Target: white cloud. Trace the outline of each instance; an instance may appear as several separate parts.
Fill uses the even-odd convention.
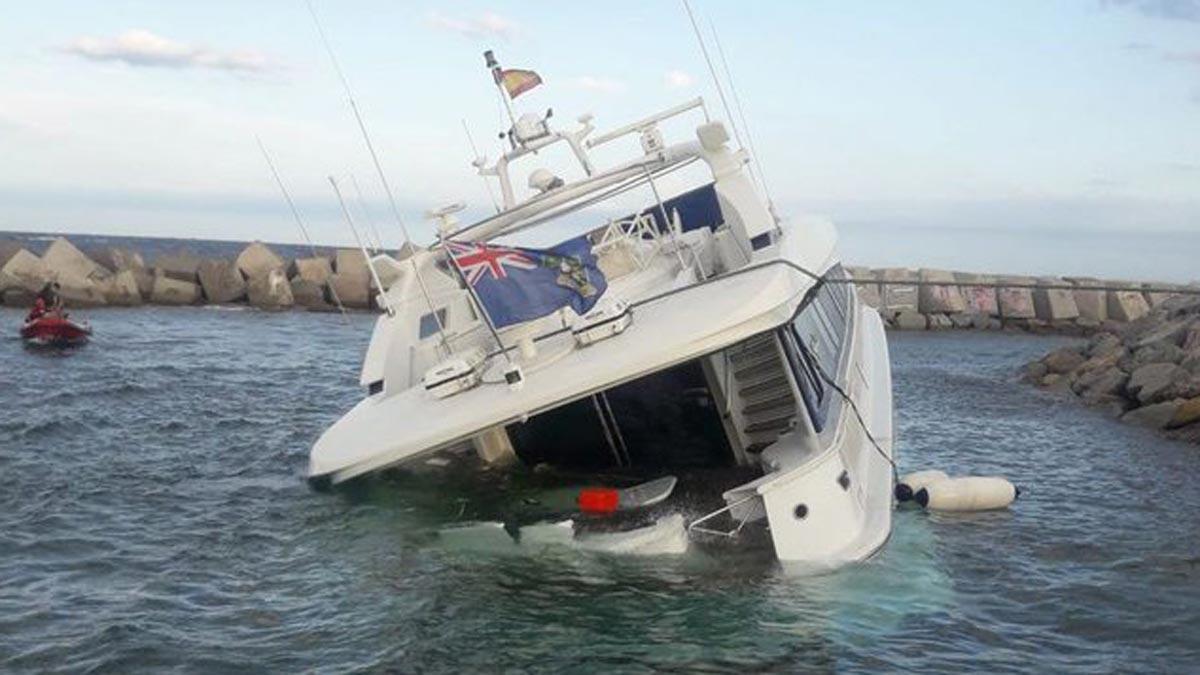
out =
[[[519,30],[518,23],[488,10],[475,17],[459,17],[446,15],[436,11],[430,11],[427,16],[429,23],[436,28],[457,33],[468,38],[487,38],[494,37],[506,40],[511,39]]]
[[[665,73],[664,78],[664,82],[669,89],[677,89],[689,87],[694,84],[695,80],[691,75],[683,71],[677,70],[672,70]]]
[[[570,79],[569,83],[578,88],[588,91],[607,94],[619,93],[625,90],[625,83],[619,80],[603,77],[587,75]]]
[[[174,68],[178,69],[201,68],[243,73],[260,73],[277,69],[278,65],[261,53],[251,50],[219,51],[175,41],[144,30],[128,30],[113,38],[81,37],[61,48],[61,51],[93,61],[115,61],[134,66]]]

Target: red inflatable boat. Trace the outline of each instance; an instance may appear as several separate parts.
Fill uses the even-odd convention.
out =
[[[78,322],[71,320],[67,317],[53,314],[46,314],[25,323],[21,329],[21,336],[27,344],[39,346],[73,346],[85,343],[93,332],[87,322]]]

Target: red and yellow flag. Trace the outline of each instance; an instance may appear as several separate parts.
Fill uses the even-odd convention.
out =
[[[499,83],[504,87],[510,98],[515,98],[541,84],[542,80],[536,72],[530,70],[510,69],[499,70]]]

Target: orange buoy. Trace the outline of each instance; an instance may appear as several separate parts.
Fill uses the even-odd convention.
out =
[[[578,505],[582,512],[589,514],[609,514],[617,510],[619,501],[619,494],[617,490],[608,488],[585,488],[580,491],[578,498]]]

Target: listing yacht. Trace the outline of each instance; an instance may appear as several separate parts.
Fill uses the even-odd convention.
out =
[[[493,163],[476,159],[476,172],[497,183],[502,203],[494,214],[467,225],[457,221],[458,205],[436,211],[438,241],[400,256],[376,255],[368,260],[378,281],[380,314],[360,371],[365,397],[320,437],[310,453],[309,478],[320,483],[339,483],[385,469],[415,467],[455,452],[494,467],[541,464],[600,472],[615,468],[664,472],[697,468],[719,477],[716,507],[686,516],[689,539],[735,541],[750,529],[765,533],[780,562],[826,568],[869,557],[887,541],[891,528],[893,472],[893,414],[888,350],[879,314],[860,302],[835,252],[836,232],[826,220],[791,222],[777,219],[754,174],[748,151],[733,146],[725,123],[711,119],[703,99],[695,99],[597,136],[587,114],[568,132],[551,126],[551,113],[512,115],[504,153]],[[515,241],[539,232],[563,233],[569,229],[594,264],[593,279],[574,280],[581,295],[592,295],[583,312],[567,305],[533,318],[499,326],[472,287],[473,275],[499,274],[527,263]],[[540,166],[528,173],[528,194],[513,184],[516,165],[534,163],[556,145],[574,164],[578,177],[563,178]],[[627,147],[626,160],[599,167],[600,146],[616,154]],[[457,256],[473,250],[484,269],[467,268]],[[641,208],[619,211],[613,205],[645,194]],[[700,177],[681,189],[667,190],[686,174]],[[689,130],[669,143],[664,127]]]

